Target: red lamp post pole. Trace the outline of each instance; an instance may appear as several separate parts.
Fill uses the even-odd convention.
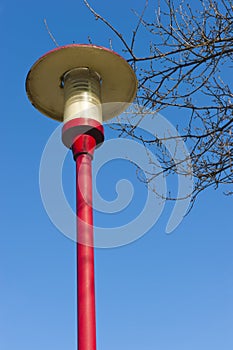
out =
[[[64,144],[68,147],[72,149],[74,159],[76,163],[76,195],[77,239],[77,315],[78,331],[77,335],[78,339],[77,344],[79,350],[96,350],[96,327],[95,304],[95,289],[94,266],[94,248],[93,225],[92,188],[92,161],[94,152],[96,147],[104,142],[104,132],[102,124],[93,119],[77,118],[64,123],[62,134],[62,139]]]
[[[77,217],[77,280],[78,334],[78,350],[96,350],[96,327],[95,304],[95,289],[94,274],[93,221],[92,196],[92,159],[94,150],[96,145],[96,141],[92,136],[83,134],[79,136],[73,144],[72,149],[76,163]]]
[[[26,78],[26,89],[29,99],[38,110],[47,116],[63,123],[62,139],[65,146],[72,149],[76,165],[77,178],[76,182],[77,186],[77,283],[78,295],[77,299],[78,309],[78,350],[96,350],[95,290],[94,281],[94,252],[92,194],[92,174],[91,163],[95,147],[104,141],[103,122],[122,113],[135,98],[137,89],[137,80],[134,72],[128,63],[120,56],[111,50],[93,45],[75,44],[57,48],[39,58],[31,68]],[[88,113],[92,114],[91,119]]]

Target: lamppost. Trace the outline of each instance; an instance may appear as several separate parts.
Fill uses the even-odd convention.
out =
[[[103,121],[107,120],[122,113],[135,98],[137,87],[137,80],[133,70],[123,58],[109,49],[92,45],[66,45],[49,52],[36,61],[29,72],[26,81],[26,89],[29,100],[41,113],[63,123],[62,140],[65,146],[72,149],[74,159],[76,163],[76,199],[77,221],[77,296],[78,318],[78,350],[96,350],[95,290],[94,283],[94,249],[92,196],[92,171],[91,164],[95,148],[103,143],[104,137]]]

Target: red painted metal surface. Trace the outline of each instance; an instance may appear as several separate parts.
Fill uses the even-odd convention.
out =
[[[84,47],[91,47],[99,49],[113,53],[119,57],[123,59],[118,53],[112,50],[102,46],[90,44],[67,44],[69,45],[65,45],[57,47],[53,49],[41,56],[38,60],[38,61],[42,60],[52,53],[58,51],[69,48]]]
[[[64,145],[69,148],[74,144],[74,141],[78,135],[85,134],[91,135],[96,141],[96,146],[99,146],[104,140],[104,132],[103,125],[101,124],[97,121],[93,119],[89,118],[76,118],[67,122],[63,125],[62,132],[62,140]]]
[[[77,295],[78,317],[78,350],[96,350],[96,328],[95,305],[94,263],[93,232],[93,220],[92,197],[92,160],[93,154],[96,144],[95,138],[90,135],[82,134],[76,138],[72,147],[73,154],[76,161],[76,178],[77,200],[77,283],[78,291]],[[80,240],[83,244],[79,243]]]

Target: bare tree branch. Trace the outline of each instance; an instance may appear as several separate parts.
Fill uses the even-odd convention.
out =
[[[155,112],[166,111],[171,112],[178,111],[182,118],[182,122],[179,130],[180,138],[185,141],[190,153],[195,181],[192,197],[193,203],[200,193],[210,187],[217,189],[222,185],[231,186],[225,193],[229,195],[233,193],[232,187],[233,181],[233,85],[230,72],[233,66],[233,0],[201,0],[191,3],[186,0],[157,0],[157,4],[147,0],[140,16],[134,11],[136,18],[136,25],[132,33],[131,42],[127,42],[124,35],[119,32],[111,23],[100,15],[84,0],[85,4],[96,18],[101,20],[121,41],[127,59],[134,69],[137,75],[139,84],[137,99],[141,106],[145,106]],[[163,145],[164,139],[158,140],[154,134],[147,138],[139,134],[140,120],[136,122],[129,126],[121,125],[117,128],[121,136],[129,135],[141,142],[146,148],[151,147],[161,165],[161,169],[149,174],[149,182],[163,171],[165,175],[178,173],[177,166]],[[139,55],[137,50],[141,32],[143,32],[144,46],[144,55]],[[167,199],[174,199],[172,193]],[[148,39],[145,43],[145,32]],[[150,7],[150,11],[144,11]]]
[[[48,26],[47,21],[48,20],[44,19],[44,23],[47,31],[50,37],[54,44],[58,47],[59,45],[56,40],[52,33],[51,32]]]
[[[87,7],[95,17],[96,20],[100,19],[100,20],[108,26],[121,41],[123,44],[126,50],[131,54],[132,58],[134,58],[134,56],[133,52],[130,47],[127,43],[122,34],[116,29],[114,27],[112,24],[99,14],[93,9],[87,0],[83,0],[85,4]]]

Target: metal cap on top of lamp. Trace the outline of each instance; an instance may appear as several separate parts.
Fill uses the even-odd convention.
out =
[[[99,46],[82,44],[78,45],[74,44],[56,48],[43,56],[35,62],[28,74],[26,81],[26,89],[29,100],[39,111],[47,116],[63,123],[62,140],[65,146],[72,149],[76,165],[77,251],[77,285],[78,291],[77,295],[78,317],[78,350],[96,350],[95,290],[94,285],[94,267],[92,189],[92,172],[91,163],[94,151],[104,140],[103,121],[110,119],[122,113],[135,98],[137,87],[137,81],[134,71],[123,58],[111,50]]]

